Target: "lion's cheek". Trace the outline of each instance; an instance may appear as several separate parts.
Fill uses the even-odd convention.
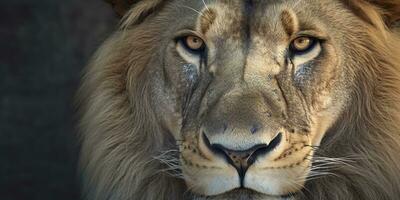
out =
[[[303,166],[297,166],[293,168],[283,169],[277,169],[249,170],[246,175],[244,181],[244,186],[258,192],[270,195],[284,195],[301,190],[305,183],[306,178],[309,173],[309,167]]]
[[[276,156],[272,155],[273,158],[269,159],[264,159],[260,158],[254,165],[249,168],[244,179],[244,187],[254,190],[258,192],[270,195],[284,195],[298,191],[305,185],[306,178],[309,174],[313,152],[305,143],[295,142],[288,145],[287,151],[279,152]]]
[[[187,164],[182,167],[184,178],[188,188],[193,192],[202,195],[209,195],[207,196],[218,195],[230,191],[236,188],[240,187],[240,182],[239,177],[236,170],[231,166],[227,166],[223,168],[210,167],[197,165],[193,166]]]
[[[332,111],[333,112],[327,113],[322,113],[322,111],[319,115],[315,115],[311,118],[313,118],[313,123],[311,131],[311,135],[310,140],[311,138],[311,144],[314,146],[320,146],[321,142],[329,128],[332,127],[332,126],[337,119],[338,115]]]

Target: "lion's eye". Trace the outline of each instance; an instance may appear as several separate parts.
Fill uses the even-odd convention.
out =
[[[306,53],[311,50],[315,45],[318,42],[316,38],[302,36],[293,40],[290,46],[290,51],[294,54],[302,54]]]
[[[193,52],[199,52],[204,50],[205,48],[205,42],[199,37],[191,35],[185,37],[184,38],[183,36],[182,41],[185,47],[189,50]]]
[[[180,56],[184,59],[189,63],[199,64],[203,61],[202,60],[206,58],[206,51],[207,47],[205,42],[201,37],[197,36],[194,34],[188,34],[183,36],[179,36],[175,39],[176,49]]]
[[[308,36],[302,36],[298,37],[292,41],[289,47],[289,58],[295,66],[300,66],[313,60],[319,56],[322,50],[322,44],[323,40],[314,37]]]

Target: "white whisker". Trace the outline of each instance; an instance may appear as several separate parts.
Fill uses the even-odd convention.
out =
[[[180,6],[186,8],[187,8],[199,14],[200,16],[201,14],[201,12],[191,7],[183,5]]]
[[[206,4],[204,0],[202,0],[202,1],[204,5],[208,12],[209,11],[210,13],[210,10]]]
[[[171,149],[159,153],[157,156],[152,157],[152,158],[151,162],[155,160],[161,163],[166,167],[162,169],[160,169],[155,173],[164,173],[173,177],[179,178],[183,179],[184,178],[182,173],[180,159],[179,160],[179,155],[180,151],[177,149]]]

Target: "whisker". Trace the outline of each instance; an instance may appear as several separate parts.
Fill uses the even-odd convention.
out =
[[[298,2],[297,0],[293,6],[293,8],[298,8],[296,7],[300,4],[301,0],[298,0]]]
[[[182,7],[187,8],[195,12],[200,15],[201,15],[201,12],[191,7],[183,5],[179,5]]]
[[[312,156],[310,155],[306,157],[307,158],[305,159],[311,161],[311,165],[307,167],[309,167],[310,171],[307,175],[299,177],[297,178],[304,179],[307,181],[311,181],[314,180],[328,176],[334,176],[338,177],[340,176],[334,172],[338,170],[339,169],[345,167],[351,168],[355,168],[354,163],[363,158],[356,156],[333,157],[329,157],[316,155]],[[319,147],[308,145],[312,148],[317,148]]]
[[[297,181],[300,181],[301,179],[292,180],[288,179],[290,180],[285,180],[285,182],[291,185],[295,185],[300,187],[300,188],[305,190],[310,193],[309,189],[305,188],[304,185],[298,183]],[[301,190],[298,191],[303,195],[304,195],[303,191]],[[291,193],[289,194],[294,194],[292,193]]]
[[[202,1],[204,5],[208,12],[209,11],[210,13],[210,10],[206,4],[204,0],[202,0]]]
[[[169,149],[159,153],[158,155],[151,157],[153,158],[149,161],[157,161],[161,163],[166,168],[162,168],[160,169],[155,173],[164,173],[172,177],[183,179],[182,169],[179,157],[179,153],[180,153],[179,149]]]

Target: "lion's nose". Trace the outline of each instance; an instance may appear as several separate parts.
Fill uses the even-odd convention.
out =
[[[202,136],[206,147],[210,149],[213,153],[221,155],[226,158],[227,162],[236,168],[241,179],[242,180],[248,168],[256,161],[257,157],[264,155],[268,153],[274,149],[280,144],[282,137],[282,133],[278,133],[269,143],[262,143],[256,144],[250,148],[243,150],[234,150],[228,148],[222,144],[217,143],[211,144],[206,134],[203,133]]]

